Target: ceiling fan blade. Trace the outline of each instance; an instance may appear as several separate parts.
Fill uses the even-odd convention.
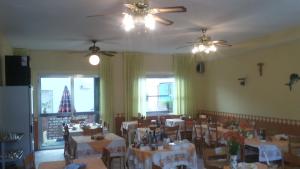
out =
[[[97,14],[93,15],[86,16],[87,18],[98,17],[102,17],[106,15],[103,14]]]
[[[215,44],[218,43],[227,43],[227,41],[225,40],[216,40],[214,41],[211,42]]]
[[[170,7],[156,8],[152,8],[150,11],[151,14],[166,13],[170,13],[181,12],[185,12],[187,11],[186,7],[182,6],[173,6],[175,7]]]
[[[231,44],[223,43],[215,43],[214,45],[222,47],[231,47],[232,45]]]
[[[165,25],[172,25],[174,22],[170,20],[160,17],[159,16],[153,15],[154,19],[158,22]]]
[[[131,4],[124,4],[125,7],[133,10],[136,9],[136,6],[135,6]]]
[[[116,53],[117,55],[117,52],[111,51],[101,51],[100,53],[106,56],[110,56],[111,57],[115,55]]]
[[[180,49],[192,46],[194,45],[183,45],[185,46],[180,46],[175,49]]]

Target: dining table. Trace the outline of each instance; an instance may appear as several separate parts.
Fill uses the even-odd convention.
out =
[[[83,135],[83,130],[80,124],[68,124],[69,132],[70,135],[73,136],[78,136]],[[105,127],[104,127],[97,123],[89,123],[85,125],[87,126],[91,129],[95,129],[101,127],[102,127],[103,132],[108,132],[108,129]]]
[[[254,151],[255,152],[258,154],[258,161],[261,162],[269,162],[274,161],[283,160],[283,154],[284,152],[288,152],[288,141],[286,140],[279,140],[274,138],[269,140],[261,140],[257,138],[250,138],[252,139],[246,138],[245,141],[244,145],[245,149],[245,155],[247,155],[247,151],[251,153]]]
[[[266,164],[260,163],[239,163],[238,166],[238,168],[245,169],[268,169],[268,166]],[[224,166],[223,169],[230,169],[230,166]]]
[[[104,133],[102,134],[97,134],[92,137],[93,136],[82,136],[84,135],[78,136],[71,136],[70,139],[70,143],[71,155],[75,158],[79,158],[89,156],[102,156],[103,148],[107,148],[110,152],[110,156],[114,157],[115,156],[121,156],[125,154],[126,145],[125,140],[125,139],[113,133]],[[99,137],[103,137],[100,139],[95,139]]]
[[[192,169],[198,169],[197,164],[197,157],[196,152],[195,145],[187,141],[177,141],[179,142],[170,143],[163,146],[161,146],[160,150],[159,148],[154,150],[152,149],[148,146],[138,147],[140,148],[133,147],[129,147],[127,153],[128,162],[133,163],[134,169],[152,169],[153,164],[162,168],[163,169],[176,169],[177,166],[185,165],[187,168]]]
[[[166,119],[165,122],[165,126],[170,127],[179,126],[179,127],[181,130],[184,129],[184,120],[183,120],[179,118],[175,118],[171,119]]]
[[[77,159],[73,160],[73,163],[82,163],[86,165],[86,168],[84,169],[107,169],[107,168],[103,162],[101,158],[93,157],[88,157],[90,158],[85,158]],[[66,165],[65,161],[52,161],[50,162],[43,162],[39,164],[38,169],[65,169]]]

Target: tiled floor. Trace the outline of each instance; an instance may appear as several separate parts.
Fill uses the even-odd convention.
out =
[[[64,160],[63,151],[63,149],[57,149],[55,150],[46,150],[38,151],[35,153],[35,157],[36,165],[38,166],[41,162],[54,161],[60,161]],[[120,164],[119,159],[114,159],[117,161],[113,161],[112,164],[112,169],[118,169],[120,168]],[[202,159],[198,158],[198,168],[201,169],[203,168],[203,164]],[[133,167],[129,166],[130,169]],[[38,167],[36,167],[37,169],[38,169]]]

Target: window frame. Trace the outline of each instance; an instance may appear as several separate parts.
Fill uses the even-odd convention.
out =
[[[172,98],[173,106],[172,111],[168,110],[164,111],[149,111],[147,110],[145,111],[146,115],[153,113],[156,114],[164,115],[168,115],[175,114],[174,111],[174,106],[177,106],[175,105],[174,105],[175,93],[175,89],[173,89],[173,93],[174,92],[172,97],[173,99]],[[149,79],[153,78],[160,79],[173,78],[174,80],[174,87],[176,87],[176,80],[175,75],[171,74],[163,74],[165,75],[159,74],[161,75],[147,75],[144,77],[146,82],[147,79]],[[156,97],[154,96],[148,96],[146,93],[145,98],[146,96],[145,101],[147,102],[146,100],[150,97]],[[171,96],[169,95],[156,95],[157,98],[159,98],[159,96]],[[163,82],[166,83],[168,82]],[[146,83],[145,84],[146,86]]]
[[[67,74],[42,74],[38,76],[38,86],[37,90],[38,108],[38,112],[39,116],[43,117],[59,115],[64,116],[79,115],[98,114],[100,111],[100,79],[99,75],[83,74],[71,74],[65,73]],[[98,79],[96,85],[98,86],[94,86],[95,91],[93,92],[96,93],[97,91],[98,95],[94,96],[95,100],[94,99],[94,104],[95,110],[93,111],[77,112],[66,112],[62,115],[61,113],[42,113],[41,108],[41,78],[69,78],[73,79],[72,81],[71,79],[71,87],[70,92],[73,93],[74,93],[74,79],[74,78],[81,78],[94,78]],[[74,110],[74,95],[71,95],[71,97],[72,111]]]

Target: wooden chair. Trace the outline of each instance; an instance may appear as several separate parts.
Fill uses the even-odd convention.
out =
[[[24,169],[36,169],[35,164],[35,156],[33,151],[32,153],[31,153],[25,157],[23,163],[24,163],[23,166],[24,164]]]
[[[69,136],[70,138],[69,133],[68,125],[67,124],[63,124],[64,130],[63,136],[64,142],[64,156],[69,155],[70,155],[70,149]]]
[[[300,168],[300,136],[289,136],[288,147],[288,152],[286,153],[284,153],[284,162],[285,168],[291,168],[293,167]]]
[[[203,148],[203,162],[206,169],[223,169],[224,167],[225,166],[229,164],[228,156],[227,154],[227,150],[225,146],[221,147],[217,147],[213,148],[207,147]]]
[[[108,169],[111,169],[112,167],[112,160],[118,158],[120,159],[120,168],[122,168],[122,165],[124,169],[126,168],[125,165],[126,165],[125,162],[125,151],[123,155],[117,156],[111,156],[111,154],[110,150],[104,147],[103,149],[103,153],[102,158],[104,162]]]
[[[202,125],[207,124],[208,120],[208,119],[207,115],[200,114],[199,117],[199,123]]]
[[[208,123],[208,143],[207,141],[208,146],[212,147],[216,147],[220,145],[219,142],[219,135],[217,127],[217,123],[215,122],[213,123]]]
[[[194,140],[196,148],[196,151],[197,149],[200,153],[201,155],[202,153],[202,147],[205,146],[205,132],[201,125],[201,124],[198,120],[198,122],[194,124],[195,137]]]
[[[170,137],[171,141],[174,141],[179,139],[179,133],[178,135],[179,130],[179,126],[169,127],[165,126],[164,128],[164,132],[168,137],[169,139]]]
[[[192,135],[193,131],[194,123],[193,119],[186,119],[184,123],[184,131],[181,132],[181,135],[182,139],[186,139],[190,141],[192,141]]]
[[[107,128],[108,132],[110,128],[110,127],[109,123],[104,121],[103,124],[104,127]]]
[[[146,128],[151,124],[151,120],[149,119],[138,119],[138,123],[137,127],[140,128]]]
[[[152,169],[161,169],[163,168],[157,165],[153,164],[152,164]],[[176,169],[185,169],[188,167],[186,166],[177,166]]]
[[[91,136],[97,134],[102,133],[103,129],[101,128],[93,128],[95,129],[87,128],[83,128],[83,135],[87,136]]]

